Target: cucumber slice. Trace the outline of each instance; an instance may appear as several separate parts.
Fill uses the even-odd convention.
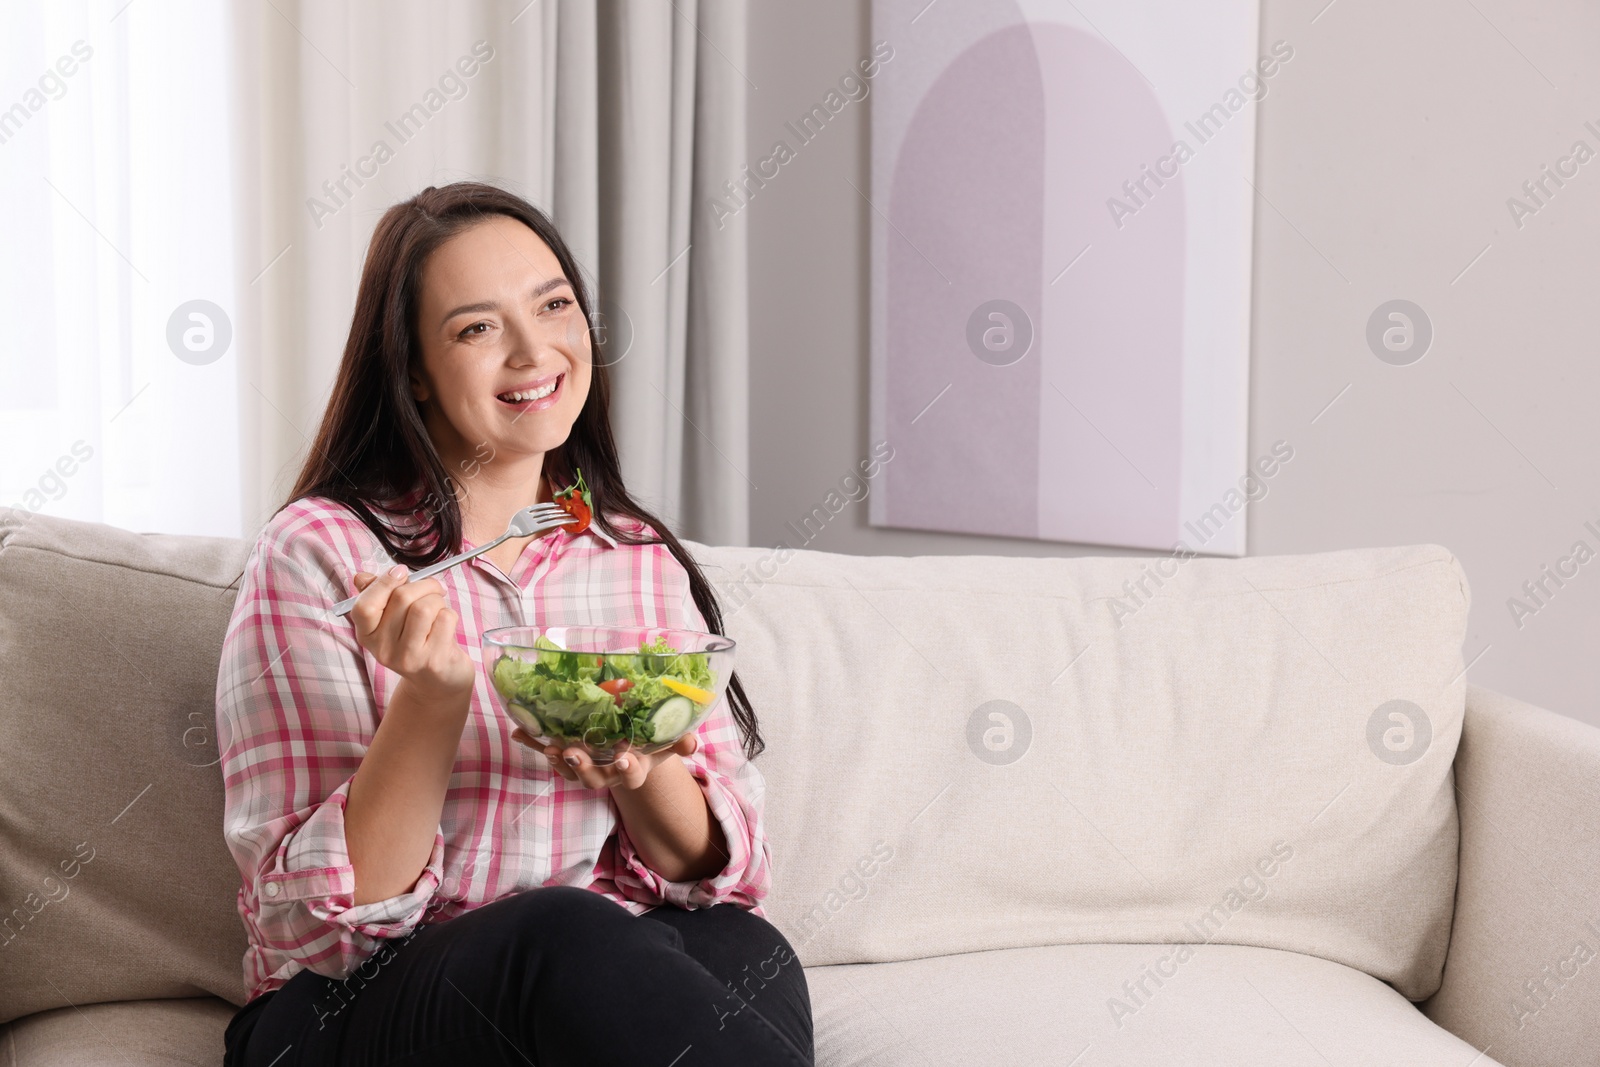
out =
[[[687,730],[695,715],[695,705],[688,698],[681,696],[674,696],[666,699],[651,712],[646,721],[650,729],[651,743],[672,740],[682,735]]]

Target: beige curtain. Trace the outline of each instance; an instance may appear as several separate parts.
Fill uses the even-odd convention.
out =
[[[744,216],[713,205],[745,165],[745,0],[532,0],[427,3],[420,0],[238,0],[233,10],[239,109],[232,146],[240,191],[239,250],[243,292],[238,327],[246,532],[252,535],[286,493],[315,433],[341,355],[367,240],[383,209],[425,187],[473,177],[505,184],[551,214],[585,270],[612,339],[632,338],[614,369],[613,419],[629,489],[683,535],[710,544],[747,545],[749,508],[746,235]]]

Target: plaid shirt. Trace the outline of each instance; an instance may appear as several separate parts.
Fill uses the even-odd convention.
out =
[[[553,771],[544,755],[511,740],[513,727],[481,666],[483,631],[500,626],[574,624],[707,628],[692,598],[687,573],[664,545],[620,545],[594,526],[576,537],[560,529],[528,543],[508,576],[482,556],[437,576],[460,619],[459,643],[480,667],[430,857],[412,889],[389,899],[353,905],[354,880],[342,820],[349,787],[399,678],[357,643],[350,619],[330,617],[327,607],[353,593],[356,572],[381,573],[394,563],[369,529],[344,506],[326,498],[306,497],[281,510],[264,528],[248,560],[222,650],[216,698],[225,795],[224,835],[243,877],[237,903],[249,940],[243,972],[250,998],[279,987],[301,968],[344,979],[384,943],[528,888],[558,884],[590,888],[638,915],[665,903],[689,909],[730,902],[762,915],[772,867],[762,816],[763,778],[746,759],[726,698],[698,728],[699,749],[685,760],[726,837],[730,857],[722,871],[698,881],[672,882],[652,870],[633,847],[609,791],[568,782]],[[617,524],[628,531],[655,530],[624,518]]]

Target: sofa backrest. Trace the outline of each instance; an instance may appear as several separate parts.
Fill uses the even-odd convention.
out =
[[[1431,545],[1233,560],[1178,558],[856,557],[803,550],[690,546],[719,590],[742,677],[770,747],[761,758],[776,886],[767,910],[809,965],[893,960],[1003,947],[1092,942],[1223,942],[1309,952],[1369,972],[1417,1000],[1436,990],[1448,942],[1457,862],[1457,822],[1451,775],[1466,695],[1462,655],[1469,596],[1461,566],[1447,550]]]
[[[0,508],[0,930],[0,1022],[50,1008],[131,999],[216,995],[242,1004],[245,934],[235,907],[240,875],[222,839],[222,787],[216,742],[214,697],[221,644],[248,546],[242,540],[149,535]]]
[[[1232,561],[981,557],[867,557],[688,544],[720,591],[743,678],[769,744],[760,760],[776,875],[766,910],[811,966],[1050,943],[1220,941],[1310,952],[1371,972],[1417,1000],[1436,989],[1449,930],[1457,833],[1449,777],[1462,717],[1466,584],[1455,558],[1434,545]],[[67,1004],[212,994],[241,1003],[244,936],[234,905],[239,876],[221,839],[222,790],[213,733],[215,670],[247,541],[146,534],[0,509],[0,971],[0,1021]]]

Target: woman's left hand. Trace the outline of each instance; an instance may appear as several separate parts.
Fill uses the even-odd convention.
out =
[[[540,744],[518,726],[511,735],[517,742],[544,754],[558,774],[567,780],[594,789],[634,790],[642,787],[655,767],[668,759],[691,755],[698,749],[698,739],[694,733],[686,734],[671,746],[653,753],[639,754],[632,751],[626,741],[618,746],[615,762],[607,765],[597,765],[583,746],[571,746],[565,749],[554,743]]]

